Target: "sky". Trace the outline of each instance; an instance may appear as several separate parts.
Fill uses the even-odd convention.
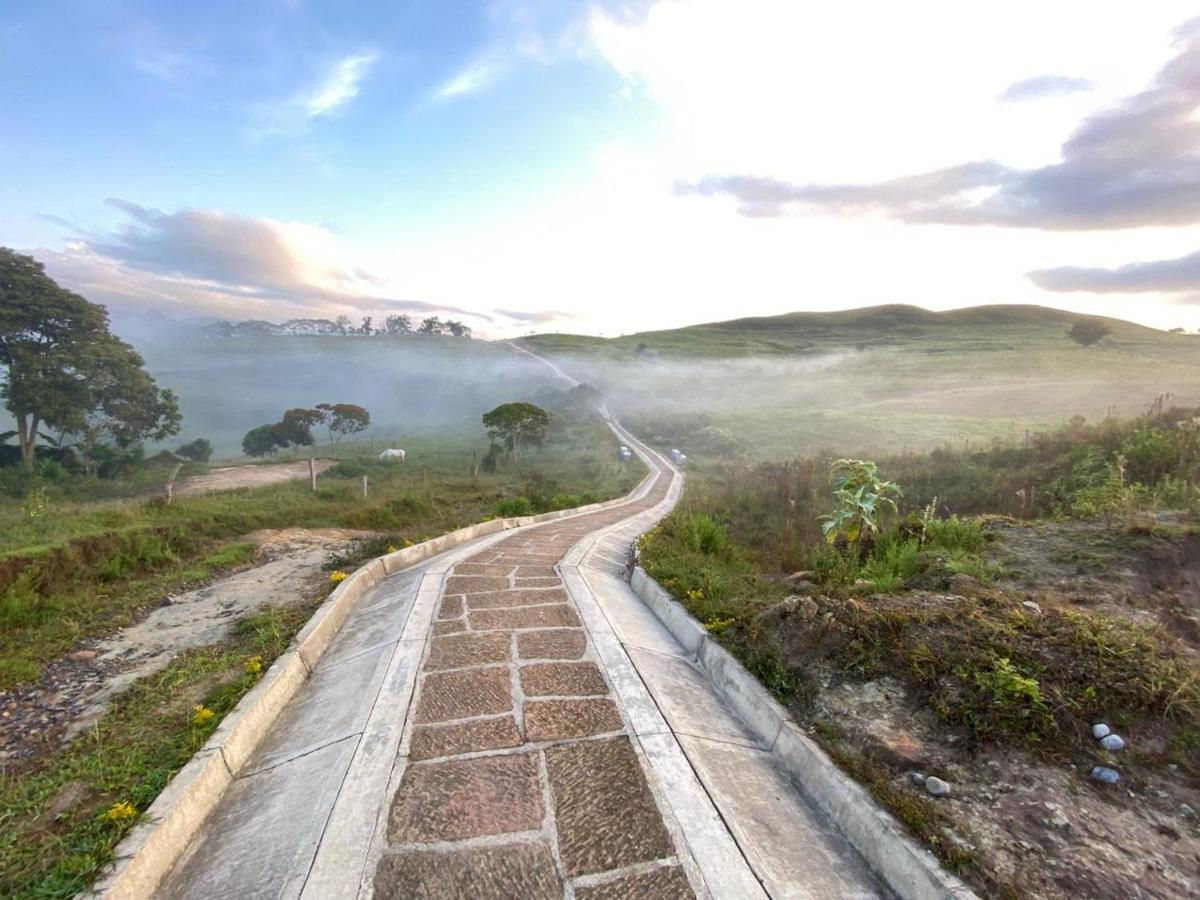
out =
[[[205,3],[0,0],[0,244],[35,255],[59,282],[114,310],[239,319],[407,314],[462,319],[486,337],[557,331],[610,335],[746,316],[907,302],[935,310],[996,303],[1035,303],[1171,328],[1200,329],[1200,23],[1194,2],[947,2],[807,4],[786,0],[437,0],[318,3],[311,0],[211,0]]]

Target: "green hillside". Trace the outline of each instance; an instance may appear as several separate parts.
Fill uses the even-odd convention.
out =
[[[529,349],[554,358],[577,375],[602,387],[619,413],[662,440],[761,457],[777,457],[825,449],[847,452],[894,452],[959,442],[1021,437],[1026,429],[1036,430],[1081,415],[1094,420],[1109,414],[1130,415],[1143,411],[1161,394],[1172,394],[1177,403],[1200,404],[1200,336],[1170,334],[1116,319],[1103,319],[1111,331],[1097,346],[1080,347],[1067,336],[1068,328],[1086,316],[1035,306],[985,306],[944,312],[894,305],[836,312],[807,312],[727,321],[607,339],[568,335],[537,335],[522,341]]]

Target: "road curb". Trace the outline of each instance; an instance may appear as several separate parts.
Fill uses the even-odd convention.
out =
[[[916,844],[907,834],[902,824],[879,806],[865,789],[840,770],[822,749],[798,727],[765,687],[707,633],[701,624],[638,564],[630,576],[633,591],[684,648],[694,655],[723,701],[741,718],[807,798],[822,813],[833,822],[876,875],[902,900],[978,900],[977,895],[962,881],[942,868],[934,855]]]
[[[326,599],[293,640],[291,647],[277,658],[264,675],[225,718],[200,750],[179,770],[115,850],[115,859],[98,880],[80,896],[132,900],[153,897],[163,878],[170,872],[282,711],[314,669],[361,597],[380,581],[442,553],[494,533],[526,527],[625,504],[642,497],[658,475],[652,468],[631,492],[613,500],[538,515],[494,519],[468,526],[372,560],[352,572]]]

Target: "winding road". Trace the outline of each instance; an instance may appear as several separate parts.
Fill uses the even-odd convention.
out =
[[[844,839],[815,813],[711,687],[701,669],[633,593],[626,579],[631,542],[669,512],[683,487],[680,472],[614,424],[619,437],[644,457],[651,474],[622,504],[487,536],[385,579],[362,598],[313,673],[281,715],[156,895],[171,898],[655,898],[868,897],[886,895]]]

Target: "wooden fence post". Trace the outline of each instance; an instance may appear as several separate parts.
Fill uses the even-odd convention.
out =
[[[166,504],[170,505],[173,499],[173,489],[176,478],[184,463],[177,463],[174,467],[170,475],[166,485]]]
[[[363,474],[362,479],[362,491],[364,499],[368,497],[368,476]]]
[[[317,476],[315,468],[315,461],[311,456],[308,461],[310,480],[310,484],[312,492],[316,492],[317,488]]]

